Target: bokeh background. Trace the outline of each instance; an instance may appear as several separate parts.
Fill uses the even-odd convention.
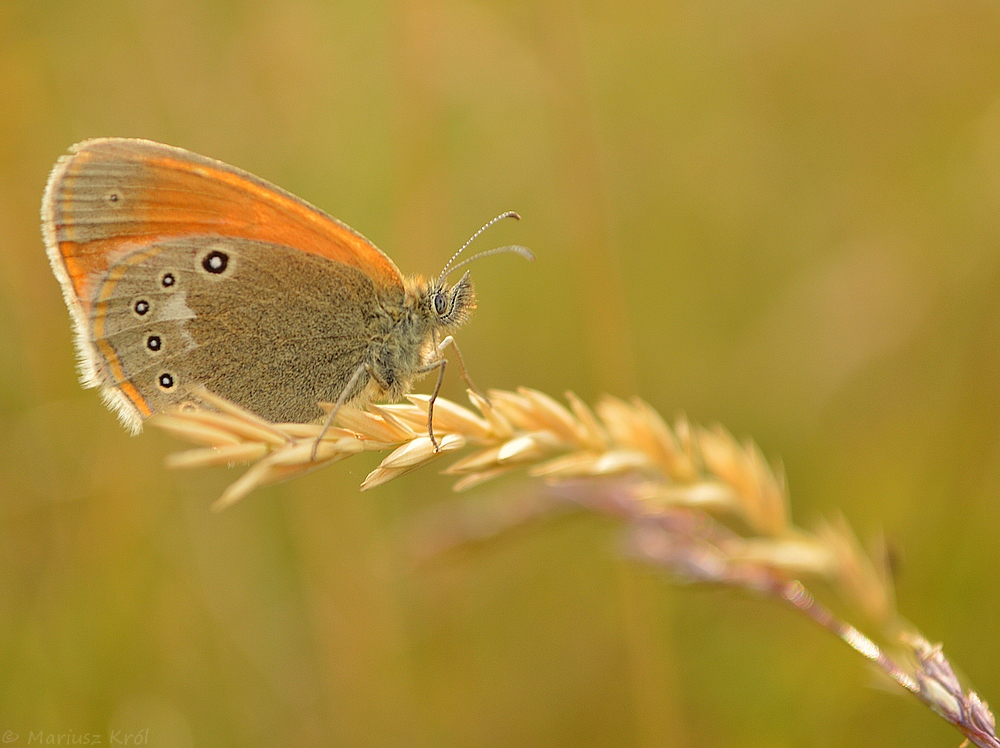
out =
[[[498,225],[479,246],[521,242],[537,252],[534,266],[506,256],[474,266],[481,307],[459,341],[480,386],[642,396],[664,413],[729,427],[787,465],[795,518],[803,526],[841,510],[863,538],[883,530],[900,558],[899,609],[947,651],[985,697],[1000,702],[1000,449],[1000,5],[978,0],[607,2],[224,0],[0,0],[0,732],[26,744],[30,732],[80,734],[146,730],[150,746],[935,746],[956,744],[959,736],[915,701],[881,690],[858,656],[789,611],[744,595],[677,587],[620,557],[613,523],[585,517],[536,528],[421,568],[407,562],[407,532],[422,512],[453,500],[448,479],[428,469],[364,495],[356,487],[378,459],[372,454],[256,494],[218,516],[207,507],[238,471],[168,472],[162,458],[180,445],[157,431],[133,439],[76,379],[69,320],[39,238],[38,208],[48,169],[72,142],[99,135],[141,136],[180,145],[251,170],[319,205],[369,236],[407,272],[433,273],[476,228],[501,210],[517,209],[525,220]],[[461,397],[457,376],[445,394]]]

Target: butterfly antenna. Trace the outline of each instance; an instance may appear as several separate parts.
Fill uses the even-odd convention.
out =
[[[517,254],[530,261],[535,259],[533,253],[525,247],[518,245],[507,245],[480,252],[460,262],[452,267],[450,272],[454,272],[461,267],[475,260],[491,255],[509,252]]]
[[[472,235],[452,257],[448,261],[442,271],[437,284],[441,285],[452,267],[452,264],[473,241],[493,225],[501,220],[508,218],[513,218],[520,221],[520,217],[515,211],[507,211],[493,218]],[[467,260],[460,264],[466,264]]]

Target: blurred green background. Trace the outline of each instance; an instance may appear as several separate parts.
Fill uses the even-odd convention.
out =
[[[517,242],[534,249],[536,264],[500,257],[474,266],[481,309],[458,338],[479,386],[640,395],[670,417],[682,410],[701,423],[721,422],[786,461],[796,521],[805,526],[840,509],[863,537],[883,530],[902,557],[899,610],[946,650],[988,700],[1000,701],[1000,542],[1000,5],[964,0],[629,2],[322,2],[318,0],[0,0],[0,732],[88,734],[147,729],[150,746],[936,746],[957,744],[959,736],[915,701],[880,691],[859,656],[787,610],[739,594],[676,587],[619,557],[615,526],[592,517],[561,522],[419,569],[406,562],[406,533],[421,512],[452,500],[449,480],[428,469],[363,495],[356,488],[378,459],[370,454],[253,496],[218,516],[207,507],[239,471],[167,472],[162,457],[180,445],[157,431],[133,439],[76,379],[69,319],[39,238],[38,209],[48,169],[70,144],[90,136],[142,136],[182,146],[246,168],[310,200],[365,233],[409,272],[433,273],[476,228],[499,211],[516,208],[525,219],[493,228],[480,247]],[[462,396],[455,376],[445,394]]]

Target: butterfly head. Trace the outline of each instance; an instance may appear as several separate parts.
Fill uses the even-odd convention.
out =
[[[466,271],[459,281],[450,287],[440,280],[430,285],[424,303],[426,307],[426,313],[433,326],[448,332],[452,331],[466,322],[477,305],[473,285],[469,277],[469,271]]]

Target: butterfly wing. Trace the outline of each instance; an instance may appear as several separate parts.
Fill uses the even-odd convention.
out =
[[[365,362],[370,337],[385,333],[392,320],[379,313],[384,300],[370,279],[354,267],[279,245],[238,238],[197,237],[168,239],[134,251],[112,266],[96,293],[91,315],[90,335],[98,354],[98,374],[115,408],[120,394],[141,418],[190,399],[190,386],[200,385],[274,422],[309,422],[323,416],[317,401],[336,401],[358,366]],[[360,381],[351,396],[356,396],[366,383]]]
[[[57,163],[50,176],[42,204],[43,233],[49,257],[74,320],[82,376],[85,386],[102,386],[104,395],[133,430],[151,410],[149,402],[128,377],[112,373],[121,362],[109,357],[116,349],[95,330],[98,298],[116,274],[134,275],[145,250],[155,255],[177,238],[216,237],[267,243],[327,261],[328,267],[345,267],[370,280],[377,292],[395,297],[403,294],[402,276],[391,260],[362,235],[301,199],[242,170],[184,150],[144,140],[108,138],[81,142]],[[297,282],[293,276],[274,281],[290,292]]]

